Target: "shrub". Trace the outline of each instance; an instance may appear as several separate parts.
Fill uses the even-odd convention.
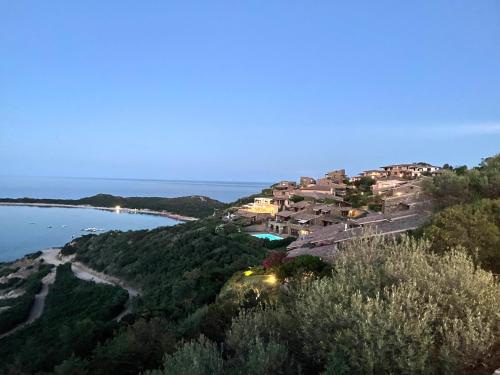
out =
[[[282,263],[277,269],[277,275],[279,279],[283,280],[287,278],[295,278],[307,276],[313,276],[317,277],[326,275],[330,273],[330,266],[319,258],[311,255],[302,255],[286,260],[288,261]]]
[[[283,263],[287,255],[286,252],[283,252],[273,251],[263,260],[262,265],[266,270],[270,268],[272,268],[277,267]]]
[[[295,370],[313,373],[324,371],[329,374],[356,373],[410,373],[445,374],[460,373],[481,361],[493,344],[498,331],[500,300],[497,283],[491,273],[476,268],[469,256],[462,252],[453,250],[443,256],[429,252],[430,243],[404,237],[397,241],[375,237],[370,239],[360,239],[348,245],[336,260],[332,276],[304,282],[288,291],[274,308],[267,307],[243,314],[234,321],[228,336],[228,344],[235,352],[235,357],[245,352],[245,337],[261,337],[264,343],[273,338],[287,347],[297,364]]]
[[[224,364],[221,353],[217,346],[209,341],[203,335],[198,340],[189,342],[182,345],[180,349],[172,355],[168,355],[165,357],[163,369],[148,372],[147,375],[214,375],[223,374],[223,366]]]
[[[434,215],[431,224],[426,228],[424,233],[431,240],[431,249],[436,252],[443,253],[457,247],[463,247],[471,257],[473,257],[476,263],[496,273],[500,273],[500,199],[494,200],[485,199],[475,203],[451,206]]]

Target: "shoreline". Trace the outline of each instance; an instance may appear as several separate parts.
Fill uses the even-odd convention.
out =
[[[173,213],[166,211],[157,211],[146,209],[133,209],[124,207],[120,207],[119,209],[111,207],[104,207],[88,205],[56,204],[58,203],[36,203],[14,202],[0,202],[0,206],[25,206],[40,207],[51,208],[49,207],[65,208],[94,209],[114,212],[119,211],[120,213],[135,214],[141,214],[166,217],[182,222],[189,222],[199,220],[198,218],[191,217]]]

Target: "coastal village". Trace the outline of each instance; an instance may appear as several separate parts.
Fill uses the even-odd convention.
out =
[[[379,169],[367,170],[356,176],[348,177],[343,169],[327,172],[322,178],[301,177],[299,182],[291,181],[282,181],[263,191],[262,195],[253,197],[253,201],[234,208],[226,220],[238,220],[245,223],[245,229],[251,233],[262,233],[269,238],[279,239],[292,236],[297,239],[287,246],[289,257],[307,254],[319,256],[325,260],[333,258],[342,243],[364,235],[382,235],[399,234],[418,228],[430,217],[432,205],[431,199],[424,193],[424,185],[434,176],[443,172],[441,168],[427,163],[419,163],[387,165]]]

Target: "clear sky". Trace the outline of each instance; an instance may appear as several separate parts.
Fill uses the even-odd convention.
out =
[[[260,181],[321,175],[324,170],[345,167],[351,174],[388,163],[421,161],[475,165],[484,157],[500,152],[500,4],[499,0],[355,1],[166,1],[90,0],[80,1],[0,0],[0,174]]]

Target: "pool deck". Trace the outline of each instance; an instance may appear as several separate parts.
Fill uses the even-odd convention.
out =
[[[258,238],[272,240],[270,241],[277,240],[281,240],[285,238],[272,233],[252,233],[251,235]]]

